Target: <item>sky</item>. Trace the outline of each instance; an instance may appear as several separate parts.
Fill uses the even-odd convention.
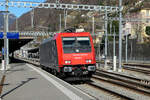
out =
[[[29,8],[25,8],[21,7],[19,8],[13,7],[9,7],[10,14],[11,12],[13,14],[17,17],[19,17],[23,14],[33,9]],[[11,1],[15,1],[28,2],[44,2],[47,0],[8,0]],[[5,7],[0,6],[0,11],[5,11]],[[0,0],[0,2],[5,2],[5,0]]]

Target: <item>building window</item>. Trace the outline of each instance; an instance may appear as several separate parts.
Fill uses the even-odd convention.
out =
[[[146,21],[146,23],[150,23],[150,18],[147,18]]]
[[[150,16],[149,10],[146,10],[146,16]]]

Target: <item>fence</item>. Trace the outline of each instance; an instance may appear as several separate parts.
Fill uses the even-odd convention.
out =
[[[128,40],[127,55],[128,55],[127,59],[128,57],[128,62],[144,63],[150,63],[150,43],[144,43],[140,44],[136,42],[138,41],[135,39],[131,39],[129,40]],[[108,42],[108,57],[106,58],[110,59],[113,59],[113,42]],[[126,53],[125,55],[126,51],[126,46],[125,48],[126,44],[125,41],[123,41],[122,46],[122,59],[124,63],[125,61],[125,57]],[[116,42],[116,49],[115,47],[116,53],[117,58],[118,60],[119,50],[118,46],[119,46],[118,42]],[[100,52],[101,54],[100,53],[101,57],[104,53],[104,45],[102,46],[100,46]],[[95,50],[96,48],[95,52],[96,50],[96,58],[98,58],[99,53],[99,49],[96,45]]]

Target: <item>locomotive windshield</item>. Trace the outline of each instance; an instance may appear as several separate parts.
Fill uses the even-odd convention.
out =
[[[64,53],[82,53],[91,52],[91,48],[90,41],[89,37],[64,37],[62,38],[63,42],[63,49]]]
[[[63,46],[66,47],[70,47],[74,45],[75,43],[75,38],[73,37],[68,37],[70,38],[66,37],[68,38],[63,38]]]
[[[89,37],[77,37],[77,42],[79,46],[90,46],[90,44]]]

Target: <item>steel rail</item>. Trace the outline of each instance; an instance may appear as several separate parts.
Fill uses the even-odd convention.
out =
[[[116,96],[118,96],[118,97],[123,99],[123,98],[127,100],[134,100],[134,99],[127,96],[121,94],[109,89],[107,89],[102,86],[100,86],[90,82],[87,82],[86,84],[99,90],[102,90],[107,92]]]
[[[150,68],[150,64],[129,64],[131,63],[127,64],[129,63],[123,65],[131,66],[142,67],[146,68]]]
[[[112,79],[104,78],[106,77],[97,77],[93,76],[93,79],[100,80],[111,83],[111,84],[118,85],[121,87],[124,87],[132,90],[133,91],[137,92],[141,94],[143,94],[149,96],[150,96],[150,91],[148,90],[142,89],[137,86],[133,84],[128,84],[124,82]]]
[[[123,66],[123,69],[134,71],[139,72],[145,74],[150,75],[150,70],[146,70],[137,68],[127,67],[128,66]]]
[[[123,75],[118,73],[110,72],[102,70],[97,69],[98,72],[101,72],[110,74],[118,76],[125,78],[126,78],[137,81],[138,82],[144,81],[149,82],[150,82],[150,80],[142,79],[130,76],[126,75]]]

